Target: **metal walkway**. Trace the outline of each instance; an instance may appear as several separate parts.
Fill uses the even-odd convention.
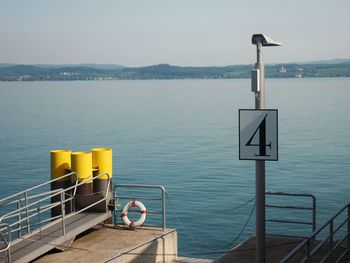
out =
[[[13,195],[0,200],[0,209],[1,213],[0,222],[0,263],[24,262],[28,262],[44,254],[54,248],[64,250],[69,247],[76,236],[111,217],[111,213],[107,207],[111,197],[111,191],[106,191],[86,196],[81,196],[77,194],[77,188],[86,182],[78,183],[76,173],[70,173],[63,177],[76,178],[75,183],[69,188],[52,190],[48,189],[57,179],[50,181]],[[93,177],[94,180],[106,174],[103,174]],[[110,186],[110,180],[108,180],[107,190]]]
[[[65,223],[66,232],[64,236],[61,222],[56,222],[52,225],[42,230],[37,231],[36,233],[27,238],[26,237],[20,238],[10,246],[11,258],[11,262],[28,262],[40,256],[54,248],[62,249],[63,250],[67,248],[77,235],[98,224],[110,217],[111,213],[83,213],[79,214],[75,214],[67,219]]]

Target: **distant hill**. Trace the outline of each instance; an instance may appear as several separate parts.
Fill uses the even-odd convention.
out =
[[[16,65],[17,64],[7,63],[0,63],[0,68],[12,66]]]
[[[183,67],[166,64],[162,64],[143,67],[127,67],[111,64],[90,64],[68,65],[26,65],[0,64],[0,81],[17,81],[50,80],[54,81],[67,80],[104,80],[123,79],[127,80],[138,79],[221,79],[246,78],[250,78],[250,72],[254,65],[232,65],[220,67]],[[332,60],[334,63],[324,61],[320,62],[304,63],[294,63],[266,65],[266,78],[300,78],[305,77],[309,78],[316,77],[350,77],[350,61],[342,59]]]
[[[115,64],[101,64],[88,63],[84,64],[63,64],[59,65],[55,64],[35,64],[34,66],[40,67],[43,68],[61,68],[74,67],[72,68],[81,67],[85,67],[99,69],[103,69],[107,70],[112,69],[117,69],[124,68],[124,66]]]
[[[36,66],[30,65],[11,65],[13,66],[3,67],[0,70],[0,74],[3,75],[7,75],[5,74],[12,75],[33,75],[45,73],[48,70]]]
[[[76,66],[87,67],[98,69],[109,70],[114,70],[118,69],[125,68],[125,66],[114,64],[80,64]]]
[[[339,59],[324,60],[320,60],[307,62],[299,63],[300,64],[335,64],[350,63],[350,59],[341,59],[337,58]]]

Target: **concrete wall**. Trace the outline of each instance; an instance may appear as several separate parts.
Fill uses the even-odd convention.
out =
[[[174,231],[168,233],[154,240],[148,242],[134,249],[128,251],[116,258],[108,262],[119,263],[159,263],[174,262],[177,257],[177,233],[174,229]]]

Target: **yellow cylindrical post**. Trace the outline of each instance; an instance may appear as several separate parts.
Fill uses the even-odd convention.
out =
[[[69,172],[71,168],[71,150],[67,149],[63,149],[65,150],[53,150],[50,152],[51,162],[51,178],[52,180],[61,177]],[[69,178],[65,178],[62,180],[69,180]]]
[[[69,173],[71,168],[71,150],[67,149],[61,150],[50,150],[51,174],[51,180],[57,179]],[[70,177],[66,177],[61,180],[57,180],[51,183],[51,191],[56,190],[62,188],[64,189],[69,187],[71,184]],[[52,217],[57,216],[61,214],[61,206],[56,206],[52,208],[51,213]],[[60,195],[56,195],[51,198],[51,203],[56,203],[60,201]],[[65,212],[67,213],[71,212],[71,204],[66,202],[65,207]]]
[[[78,187],[77,192],[77,194],[86,195],[88,195],[92,193],[92,156],[91,152],[73,152],[71,155],[71,160],[72,172],[76,172],[78,177],[79,183],[84,182],[84,184]]]
[[[108,175],[103,175],[96,179],[98,180],[94,180],[94,191],[95,193],[104,192],[106,189],[108,185],[108,178],[112,179],[113,168],[112,161],[112,149],[110,148],[93,148],[92,151],[92,165],[95,170],[94,175],[95,176],[106,173],[108,173]],[[112,187],[112,183],[111,181],[109,190],[111,191]]]

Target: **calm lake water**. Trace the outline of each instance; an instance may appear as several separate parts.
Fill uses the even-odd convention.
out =
[[[162,184],[169,192],[168,215],[168,226],[179,229],[179,254],[193,257],[214,258],[221,255],[215,251],[225,250],[255,233],[255,216],[253,215],[240,238],[233,242],[246,222],[254,206],[254,200],[241,208],[235,209],[255,196],[255,165],[253,161],[238,161],[238,108],[254,108],[254,96],[250,89],[250,80],[155,80],[150,81],[46,82],[0,82],[0,175],[1,183],[0,198],[47,180],[50,176],[49,150],[67,148],[77,151],[88,151],[94,147],[112,147],[114,156],[114,183]],[[268,191],[275,191],[311,193],[317,197],[318,226],[350,200],[350,79],[266,79],[266,108],[277,108],[279,112],[279,161],[266,163],[266,187]],[[278,231],[299,233],[310,230],[297,227],[268,225],[268,232]]]

